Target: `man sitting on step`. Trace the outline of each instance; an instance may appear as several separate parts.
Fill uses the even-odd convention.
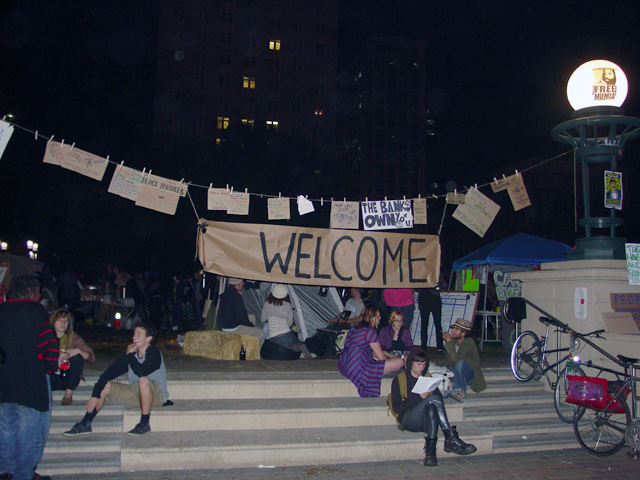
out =
[[[152,326],[139,323],[135,326],[133,337],[133,343],[127,347],[126,353],[120,356],[99,378],[94,387],[91,397],[87,403],[86,408],[87,412],[81,422],[75,424],[72,429],[63,433],[64,436],[74,436],[92,433],[91,422],[107,401],[111,404],[122,404],[141,407],[141,418],[139,423],[126,434],[133,436],[138,436],[150,432],[149,418],[152,407],[167,406],[173,404],[168,398],[165,367],[162,355],[158,347],[152,344],[157,333]],[[124,373],[128,374],[128,384],[112,381]]]
[[[443,364],[451,367],[454,373],[453,382],[453,390],[450,397],[459,402],[464,401],[468,386],[475,392],[482,392],[486,387],[486,383],[481,369],[478,350],[474,340],[466,336],[471,330],[471,322],[462,318],[458,318],[456,322],[450,327],[450,332],[446,332],[443,336],[445,343],[444,348],[447,354],[447,358]]]

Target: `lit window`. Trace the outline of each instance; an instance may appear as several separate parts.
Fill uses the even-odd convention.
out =
[[[243,77],[243,88],[255,89],[255,78],[247,77]]]
[[[243,125],[247,125],[248,126],[252,129],[253,129],[255,121],[253,120],[255,119],[242,119],[241,121]]]
[[[314,112],[315,115],[318,116],[322,116],[324,113],[322,109],[316,109]]]
[[[269,43],[269,49],[272,50],[280,50],[280,45],[281,41],[279,40],[270,40]]]
[[[266,121],[267,130],[272,130],[270,129],[277,130],[278,128],[278,122],[276,121],[271,121],[270,120]]]
[[[229,125],[229,118],[227,117],[217,117],[217,128],[220,129],[227,129]]]

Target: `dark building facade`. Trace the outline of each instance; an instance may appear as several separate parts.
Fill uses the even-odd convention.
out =
[[[389,36],[372,35],[349,67],[351,78],[345,87],[349,101],[349,108],[341,120],[341,148],[346,171],[344,189],[357,198],[395,198],[424,196],[427,192],[427,184],[430,180],[428,155],[429,144],[437,135],[434,118],[427,106],[426,89],[426,42]]]
[[[160,6],[153,143],[155,151],[173,151],[193,144],[224,144],[238,127],[257,131],[270,130],[310,142],[317,147],[318,155],[335,155],[336,131],[336,115],[335,111],[337,55],[337,0],[211,0],[207,1],[165,0]]]

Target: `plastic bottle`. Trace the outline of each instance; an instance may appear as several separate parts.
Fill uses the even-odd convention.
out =
[[[239,360],[246,360],[246,353],[245,349],[243,345],[241,345],[241,347],[239,355]]]
[[[59,363],[59,367],[60,373],[61,378],[65,378],[67,377],[69,372],[70,366],[69,359],[62,361]],[[65,350],[61,350],[60,349],[61,353],[65,353],[67,351]]]

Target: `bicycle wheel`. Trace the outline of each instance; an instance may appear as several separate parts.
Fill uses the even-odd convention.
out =
[[[631,420],[631,416],[625,400],[618,403],[624,407],[624,413],[616,413],[612,412],[598,411],[591,409],[587,409],[581,417],[575,419],[574,426],[574,432],[581,447],[591,454],[597,456],[608,456],[617,452],[625,443],[625,431]]]
[[[511,368],[513,373],[517,380],[524,382],[531,380],[534,376],[541,359],[540,341],[535,333],[530,331],[525,331],[517,338],[513,346],[511,356]]]
[[[572,404],[566,402],[566,398],[568,394],[568,386],[566,365],[560,373],[554,389],[554,406],[559,417],[565,423],[574,423],[574,416],[577,415],[578,419],[584,414],[585,408]],[[581,368],[577,364],[569,375],[581,376],[585,376],[585,374]]]

